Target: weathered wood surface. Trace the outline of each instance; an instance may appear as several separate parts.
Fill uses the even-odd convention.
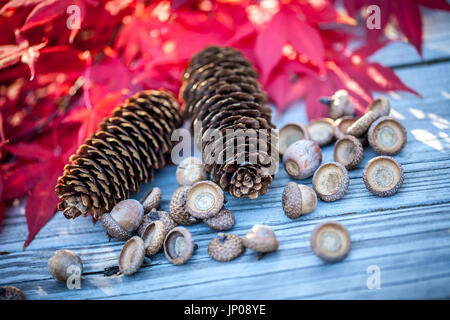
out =
[[[237,200],[229,197],[228,207],[235,212],[237,222],[231,232],[243,235],[257,222],[273,226],[280,242],[280,249],[257,262],[249,250],[233,262],[221,263],[211,260],[207,254],[207,243],[217,234],[203,224],[189,227],[199,248],[186,265],[172,266],[161,253],[157,255],[133,277],[103,277],[103,268],[116,265],[122,243],[117,241],[108,242],[101,225],[92,225],[89,219],[66,220],[57,214],[42,230],[26,251],[21,250],[27,234],[26,221],[22,207],[8,208],[0,237],[0,252],[11,252],[0,256],[0,285],[10,284],[21,288],[29,299],[267,299],[304,298],[309,299],[450,298],[450,32],[450,23],[446,14],[434,13],[426,16],[425,60],[421,62],[411,48],[401,44],[390,45],[373,58],[398,68],[397,73],[405,83],[421,93],[423,100],[409,94],[392,94],[393,115],[407,127],[408,143],[402,152],[396,156],[405,169],[405,182],[398,194],[389,198],[377,198],[365,189],[361,178],[363,167],[375,154],[370,148],[366,148],[363,161],[357,169],[350,171],[351,180],[349,190],[342,200],[332,203],[319,202],[315,211],[294,221],[284,215],[281,208],[281,193],[289,178],[283,170],[279,171],[268,193],[256,200]],[[336,264],[324,263],[311,253],[308,238],[315,225],[326,220],[340,221],[348,228],[352,239],[352,248],[348,258]],[[71,249],[80,254],[85,268],[80,290],[70,290],[50,277],[47,270],[47,261],[54,251],[61,248]],[[156,174],[153,184],[143,186],[141,194],[153,186],[159,186],[163,191],[162,207],[168,209],[171,194],[176,188],[175,167],[167,167]],[[369,290],[365,284],[369,275],[366,271],[371,264],[381,269],[381,289]],[[305,117],[302,106],[287,112],[276,121],[280,125],[293,120],[304,121]],[[332,161],[332,145],[323,149],[324,162]],[[303,182],[311,187],[311,178]],[[414,65],[401,67],[405,63]]]

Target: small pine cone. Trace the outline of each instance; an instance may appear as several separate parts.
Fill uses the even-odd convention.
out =
[[[266,104],[266,96],[257,80],[258,75],[251,65],[249,61],[244,58],[240,52],[234,49],[213,46],[205,49],[192,58],[188,67],[183,75],[183,83],[180,93],[180,98],[185,102],[182,108],[185,117],[192,118],[191,127],[192,133],[199,128],[201,132],[195,132],[197,138],[195,144],[201,146],[205,168],[211,175],[212,180],[216,183],[225,191],[237,198],[245,197],[253,199],[267,192],[272,181],[278,164],[278,137],[274,130],[275,126],[271,122],[271,110]],[[219,133],[226,139],[217,139],[215,133]]]
[[[129,197],[130,192],[137,192],[142,182],[152,181],[154,169],[162,168],[166,162],[166,158],[170,153],[172,145],[170,138],[171,132],[182,124],[182,119],[176,99],[168,92],[160,90],[146,90],[138,93],[126,100],[124,104],[114,109],[111,116],[103,120],[96,132],[80,146],[76,153],[69,158],[70,163],[66,165],[62,176],[58,178],[55,190],[60,199],[57,209],[62,211],[67,219],[75,218],[81,215],[92,215],[95,220],[99,219],[103,213],[110,211],[116,203]]]

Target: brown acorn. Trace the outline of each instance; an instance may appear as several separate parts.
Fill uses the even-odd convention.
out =
[[[208,246],[208,253],[211,258],[217,261],[226,262],[235,259],[243,253],[245,249],[242,239],[238,235],[234,234],[229,234],[219,233],[216,238],[213,238],[210,242]]]
[[[0,286],[0,300],[24,300],[25,297],[24,296],[23,292],[19,289],[13,286]]]
[[[157,211],[156,209],[152,209],[148,214],[144,215],[143,221],[139,227],[137,232],[141,235],[146,227],[151,223],[151,222],[159,220],[165,224],[166,228],[166,232],[170,232],[169,231],[177,226],[177,223],[173,220],[168,212],[164,211]]]
[[[173,220],[178,223],[184,225],[192,225],[201,221],[189,214],[188,210],[186,206],[187,195],[192,186],[183,186],[176,189],[172,196],[170,204],[170,214]]]
[[[348,129],[353,123],[357,121],[357,118],[350,116],[345,116],[336,120],[333,125],[333,129],[334,135],[336,139],[339,139],[345,135]]]
[[[142,240],[144,241],[145,251],[147,256],[151,256],[159,252],[163,245],[165,239],[166,233],[166,228],[163,222],[156,220],[149,224],[144,230],[141,235]]]
[[[176,227],[171,230],[167,235],[164,242],[164,250],[166,257],[172,264],[179,265],[186,263],[190,258],[194,251],[194,242],[191,233],[186,228],[182,227]]]
[[[137,236],[132,236],[124,245],[119,256],[118,262],[119,268],[121,273],[126,276],[131,275],[137,272],[141,266],[144,260],[145,256],[145,246],[144,242],[141,238]]]
[[[258,224],[253,226],[250,232],[245,235],[242,239],[243,245],[247,248],[255,251],[256,255],[256,259],[259,260],[263,256],[262,254],[275,251],[279,248],[279,243],[273,230],[273,229],[266,225],[260,225]]]
[[[333,119],[327,118],[319,118],[309,122],[307,125],[307,129],[311,140],[315,141],[319,146],[323,146],[327,145],[333,141],[334,135],[333,126],[334,122]]]
[[[160,188],[155,187],[155,188],[150,189],[148,193],[144,196],[141,202],[143,206],[144,210],[144,214],[149,212],[153,209],[157,209],[159,207],[162,197],[162,193],[160,189]]]
[[[390,103],[389,99],[385,96],[381,96],[376,99],[372,101],[368,108],[368,112],[374,112],[379,116],[377,117],[387,116],[389,115],[391,110]]]
[[[398,192],[403,183],[404,177],[403,169],[399,162],[393,158],[388,156],[379,156],[370,160],[366,165],[363,172],[363,180],[367,189],[377,196],[382,197],[390,196]]]
[[[347,130],[346,134],[348,135],[352,135],[359,138],[364,136],[368,130],[371,124],[379,117],[377,113],[373,112],[367,112],[360,118],[351,125]]]
[[[188,157],[181,162],[178,166],[176,172],[176,179],[180,187],[181,186],[190,186],[199,181],[206,180],[208,179],[208,175],[203,165],[202,160],[196,157]]]
[[[313,231],[310,238],[310,242],[312,250],[316,256],[328,262],[338,262],[345,258],[350,250],[351,242],[349,234],[345,227],[339,223],[330,221],[322,223],[316,226]]]
[[[292,178],[299,179],[304,179],[308,178],[313,175],[314,171],[318,168],[322,161],[322,153],[320,148],[318,144],[311,140],[299,140],[289,146],[285,153],[283,157],[283,164],[286,171]]]
[[[333,119],[337,119],[345,115],[352,116],[354,115],[356,109],[354,104],[351,100],[348,91],[342,89],[335,92],[333,95],[334,96],[321,98],[319,100],[321,103],[326,104],[329,108],[328,113],[329,117]]]
[[[224,195],[222,189],[212,181],[201,181],[194,184],[187,194],[186,202],[186,206],[188,210],[189,214],[196,218],[201,219],[206,219],[215,216],[221,209],[223,205],[224,201]]]
[[[309,140],[309,134],[307,129],[305,125],[298,123],[288,123],[281,128],[279,132],[279,151],[282,156],[285,153],[288,147],[296,141],[304,139]]]
[[[73,266],[78,267],[82,274],[83,266],[82,261],[78,255],[70,250],[62,249],[56,251],[53,256],[49,259],[48,263],[48,267],[49,271],[53,278],[57,280],[62,282],[66,281],[71,274],[69,268]]]
[[[357,167],[361,161],[363,157],[363,147],[359,140],[355,137],[350,135],[345,135],[338,140],[335,144],[334,149],[334,160],[340,163],[345,166],[345,168],[349,170]]]
[[[210,218],[203,220],[205,224],[209,226],[212,229],[218,231],[223,231],[231,229],[234,226],[235,220],[234,214],[229,210],[225,208],[221,209],[218,214]]]
[[[406,143],[407,139],[407,134],[405,129],[403,125],[398,121],[392,117],[387,116],[383,116],[375,121],[369,128],[368,137],[369,143],[373,150],[379,154],[392,156],[398,154],[402,150]]]
[[[317,204],[317,196],[313,189],[305,185],[294,183],[296,182],[289,182],[286,186],[283,192],[282,197],[282,206],[285,213],[289,218],[294,219],[311,212],[314,210]]]
[[[114,206],[110,213],[104,213],[101,217],[101,222],[107,233],[111,237],[122,241],[126,241],[132,237],[134,231],[140,226],[143,219],[144,213],[143,207],[139,201],[132,199],[127,199],[121,201]]]
[[[313,182],[313,188],[321,200],[329,202],[335,201],[343,197],[348,188],[349,182],[349,178],[347,169],[341,164],[337,162],[329,162],[331,163],[326,163],[320,166],[314,174],[312,182]]]

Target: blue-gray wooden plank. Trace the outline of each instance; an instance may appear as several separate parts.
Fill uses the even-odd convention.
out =
[[[344,198],[334,203],[319,202],[315,211],[294,221],[284,216],[281,207],[281,193],[289,178],[283,170],[279,171],[268,193],[256,200],[239,200],[229,197],[228,207],[236,213],[236,226],[230,231],[243,236],[255,223],[265,223],[273,227],[280,241],[280,249],[257,262],[250,251],[232,262],[222,263],[211,260],[207,254],[208,241],[217,234],[202,224],[189,227],[199,248],[189,262],[182,266],[172,266],[161,253],[153,257],[150,265],[146,265],[132,277],[102,277],[103,268],[115,265],[123,242],[114,241],[108,242],[101,226],[92,224],[88,219],[65,220],[59,213],[42,230],[26,251],[21,251],[27,232],[23,206],[8,209],[0,238],[0,252],[12,252],[0,256],[0,285],[8,284],[15,285],[23,290],[29,299],[119,299],[260,298],[264,299],[299,298],[370,298],[450,298],[450,74],[450,61],[399,69],[398,73],[405,83],[420,92],[424,98],[420,99],[409,94],[391,95],[394,114],[407,128],[408,142],[404,150],[396,157],[405,168],[405,183],[397,195],[384,199],[375,197],[366,190],[361,179],[363,165],[376,154],[367,147],[362,164],[350,173],[350,188]],[[330,219],[340,221],[348,228],[352,239],[352,250],[345,260],[336,264],[326,264],[314,256],[309,247],[309,234],[317,223]],[[70,290],[50,277],[47,270],[47,260],[58,248],[69,248],[80,254],[85,267],[81,290]],[[172,192],[176,189],[175,167],[167,167],[157,173],[153,182],[142,187],[142,193],[154,185],[163,189],[162,207],[167,209]],[[379,266],[381,271],[381,289],[369,290],[366,285],[368,275],[366,271],[369,265]],[[294,120],[305,121],[302,104],[278,118],[278,125]],[[332,161],[332,146],[323,148],[324,162]],[[304,181],[311,187],[311,178]]]

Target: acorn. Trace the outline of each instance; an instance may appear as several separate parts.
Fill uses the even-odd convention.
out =
[[[333,119],[337,119],[345,115],[349,116],[353,116],[355,112],[355,105],[351,100],[347,90],[342,89],[337,91],[330,97],[320,97],[319,102],[328,106],[329,108],[328,113],[329,117]]]
[[[170,204],[170,214],[173,220],[178,223],[184,225],[192,225],[201,221],[189,214],[186,205],[187,195],[192,186],[183,186],[176,189],[172,196]]]
[[[25,297],[24,296],[23,292],[19,289],[13,286],[0,286],[0,300],[24,300]]]
[[[159,207],[162,197],[162,193],[160,189],[160,188],[155,187],[155,188],[150,189],[148,193],[144,196],[142,201],[141,202],[143,206],[144,210],[144,214],[149,212],[153,209],[157,209]]]
[[[164,211],[157,211],[156,209],[152,209],[149,213],[145,215],[142,222],[137,231],[139,235],[141,235],[149,224],[154,221],[159,221],[163,222],[166,227],[166,233],[170,232],[169,231],[177,226],[177,223],[173,220],[168,212]]]
[[[163,222],[159,220],[156,220],[147,225],[147,226],[142,233],[141,237],[144,242],[145,250],[147,256],[151,256],[159,252],[163,245],[165,239],[166,233],[166,228]]]
[[[83,265],[81,260],[79,256],[71,250],[62,249],[56,251],[53,256],[49,259],[48,264],[49,271],[53,278],[59,281],[65,282],[73,272],[69,269],[73,266],[79,268],[81,274],[83,270]]]
[[[310,137],[305,125],[298,123],[288,123],[282,127],[279,131],[279,152],[282,156],[286,152],[287,148],[296,141],[306,139],[307,141]]]
[[[392,117],[388,116],[383,116],[375,121],[369,128],[368,137],[369,143],[373,150],[379,154],[392,156],[398,154],[402,150],[406,143],[407,139],[407,134],[405,129],[403,125],[398,121]]]
[[[376,99],[372,101],[372,102],[369,106],[367,111],[377,113],[378,117],[387,116],[390,114],[391,106],[390,108],[390,103],[389,99],[385,96],[381,96]]]
[[[333,126],[334,122],[333,119],[327,118],[319,118],[309,122],[307,125],[307,129],[311,140],[315,141],[319,146],[324,146],[332,142],[334,137]]]
[[[304,179],[308,178],[313,175],[314,171],[318,168],[322,161],[322,153],[320,148],[318,144],[311,140],[299,140],[289,146],[285,153],[283,157],[283,164],[286,171],[292,178],[299,179]]]
[[[368,130],[372,123],[380,117],[389,115],[390,111],[390,104],[389,99],[385,96],[380,96],[380,97],[372,101],[367,110],[365,114],[350,126],[347,131],[347,134],[352,135],[356,137],[362,137]]]
[[[334,121],[333,128],[334,135],[336,139],[340,139],[342,136],[346,135],[346,133],[349,127],[356,121],[357,121],[357,118],[350,116],[344,116]]]
[[[286,216],[292,219],[296,219],[302,215],[308,214],[314,210],[317,204],[317,196],[313,189],[305,185],[294,183],[296,182],[289,182],[284,189],[282,196],[282,206]]]
[[[329,162],[331,163],[326,163],[320,166],[314,174],[312,182],[313,182],[313,188],[321,200],[329,202],[335,201],[343,197],[348,188],[349,182],[349,177],[347,169],[341,164],[337,162]]]
[[[223,231],[231,229],[234,226],[235,220],[234,214],[229,210],[225,208],[221,209],[218,214],[210,218],[204,220],[202,221],[212,229],[218,231]]]
[[[176,179],[180,187],[181,186],[190,186],[199,181],[206,180],[208,179],[208,175],[202,162],[202,160],[196,157],[188,157],[183,160],[178,166],[176,173]]]
[[[217,185],[211,181],[201,181],[194,184],[187,194],[186,206],[188,210],[189,214],[199,219],[206,219],[215,216],[221,209],[223,205],[224,201],[224,197],[223,190]]]
[[[330,221],[322,223],[316,226],[311,234],[310,241],[311,248],[315,255],[328,262],[338,262],[345,258],[350,250],[351,240],[348,232],[342,224]]]
[[[361,161],[363,157],[363,147],[360,141],[356,137],[349,135],[345,135],[338,140],[335,144],[334,149],[334,160],[342,164],[345,168],[349,170],[357,167]]]
[[[145,246],[144,242],[141,238],[137,236],[132,236],[124,245],[119,256],[118,263],[120,272],[126,276],[131,275],[137,272],[143,263],[145,255]]]
[[[164,241],[164,250],[166,258],[173,264],[180,265],[186,263],[192,255],[194,251],[194,242],[191,233],[186,228],[182,227],[175,227],[168,233]]]
[[[110,213],[106,213],[101,216],[101,222],[108,235],[113,238],[121,241],[125,241],[129,239],[133,236],[133,232],[139,227],[143,219],[144,213],[144,209],[142,205],[139,201],[132,199],[127,199],[121,201],[114,206]]]
[[[385,197],[390,196],[398,192],[399,188],[403,185],[404,175],[403,168],[397,160],[389,156],[379,156],[370,160],[366,165],[363,172],[363,180],[367,189],[375,195],[381,197]]]
[[[279,243],[273,230],[273,229],[266,225],[260,225],[258,224],[253,226],[250,232],[245,235],[242,239],[243,245],[247,248],[255,251],[257,260],[261,259],[264,254],[270,252],[276,251],[279,247]]]
[[[235,259],[243,253],[245,249],[242,239],[238,235],[234,234],[229,234],[219,233],[216,238],[213,238],[210,242],[208,246],[208,253],[211,258],[217,261],[226,262]]]

